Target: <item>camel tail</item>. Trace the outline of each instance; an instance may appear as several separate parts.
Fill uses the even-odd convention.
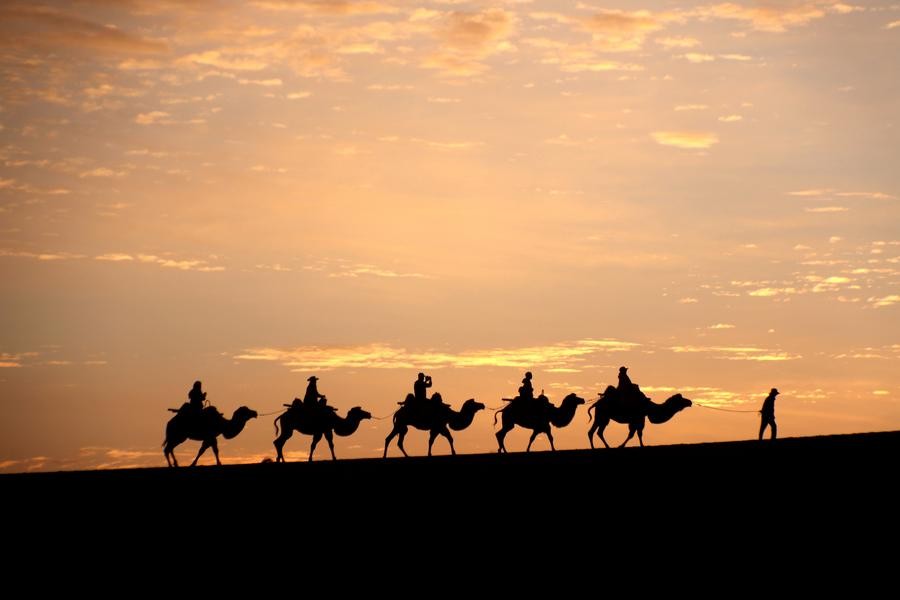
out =
[[[274,426],[275,428],[276,438],[279,434],[279,426],[278,424],[284,415],[285,414],[280,414],[274,421]]]
[[[508,408],[509,404],[507,404],[501,408],[496,411],[495,410],[493,426],[494,425],[495,427],[497,425],[497,421],[499,414]]]
[[[591,414],[595,407],[597,403],[596,401],[589,406],[587,413],[588,415],[588,421],[590,422],[592,418]]]

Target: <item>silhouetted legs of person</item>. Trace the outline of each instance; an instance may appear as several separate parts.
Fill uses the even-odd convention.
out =
[[[759,432],[759,440],[763,439],[765,428],[770,425],[771,428],[771,438],[772,440],[776,439],[777,435],[777,426],[774,417],[762,417],[761,424]]]

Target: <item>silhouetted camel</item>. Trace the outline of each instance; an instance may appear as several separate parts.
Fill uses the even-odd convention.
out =
[[[214,450],[217,465],[221,465],[216,438],[221,434],[227,439],[232,439],[240,433],[249,419],[257,417],[257,412],[245,406],[240,406],[234,413],[232,418],[228,420],[214,407],[205,407],[199,415],[183,410],[170,419],[166,427],[166,438],[163,444],[165,457],[169,466],[178,466],[173,449],[188,439],[197,440],[202,442],[200,449],[191,466],[195,466],[199,458],[210,446]]]
[[[588,408],[588,415],[590,420],[592,411],[596,409],[594,420],[588,432],[591,448],[594,449],[593,436],[595,430],[606,447],[610,448],[603,435],[605,429],[611,420],[629,425],[629,434],[619,447],[624,447],[637,431],[641,447],[643,446],[642,433],[647,419],[654,424],[660,424],[669,421],[675,414],[692,405],[691,400],[683,398],[681,394],[673,395],[662,404],[657,404],[648,399],[636,396],[627,400],[623,399],[616,388],[612,386],[608,386],[605,392]]]
[[[498,452],[507,452],[504,443],[505,436],[517,425],[533,430],[526,451],[530,451],[533,442],[539,433],[545,433],[550,441],[551,449],[555,450],[553,438],[551,431],[551,424],[556,427],[566,427],[572,420],[578,405],[584,404],[585,400],[572,393],[565,397],[559,407],[552,405],[544,394],[535,399],[514,399],[495,413],[494,423],[496,427],[498,417],[502,412],[502,428],[495,434],[499,445]]]
[[[433,443],[438,435],[442,435],[448,439],[452,454],[456,455],[453,439],[448,429],[459,431],[466,429],[472,422],[476,413],[485,408],[484,404],[472,399],[466,400],[459,412],[442,403],[440,394],[436,393],[433,398],[425,401],[410,399],[395,412],[393,419],[394,426],[390,434],[386,437],[383,457],[386,458],[389,443],[395,436],[399,436],[397,444],[404,456],[408,456],[403,446],[403,442],[410,426],[422,430],[426,430],[430,432],[427,455],[431,456]]]
[[[318,443],[324,436],[329,446],[333,460],[336,460],[333,441],[333,434],[343,437],[349,436],[356,432],[361,421],[371,418],[371,414],[360,407],[352,407],[345,418],[340,417],[331,407],[317,405],[307,406],[301,404],[292,407],[275,419],[275,431],[278,436],[274,443],[277,453],[276,462],[285,462],[283,454],[283,447],[287,440],[291,438],[294,430],[313,437],[309,454],[308,461],[313,461],[313,454]],[[278,422],[281,422],[282,430],[279,436]]]

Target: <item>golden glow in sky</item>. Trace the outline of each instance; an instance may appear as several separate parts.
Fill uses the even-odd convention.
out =
[[[556,403],[571,391],[590,399],[615,381],[620,364],[657,401],[677,392],[712,407],[758,408],[771,386],[781,390],[776,411],[783,436],[894,429],[900,422],[900,4],[863,1],[568,3],[524,0],[399,2],[320,0],[74,2],[5,2],[0,8],[0,338],[0,471],[164,464],[160,446],[169,407],[181,405],[196,378],[226,415],[242,404],[267,413],[301,395],[311,374],[341,413],[358,404],[380,417],[394,410],[421,369],[434,376],[434,389],[456,407],[471,396],[494,408],[514,393],[525,369]],[[693,408],[645,432],[648,444],[753,438],[758,418]],[[262,417],[220,448],[225,463],[273,457],[271,417]],[[388,421],[370,421],[335,445],[339,457],[380,456]],[[495,451],[489,410],[455,438],[461,452]],[[555,434],[558,448],[586,448],[587,414],[582,407],[571,425]],[[310,439],[296,435],[286,446],[288,459],[305,457]],[[412,432],[406,449],[423,454],[427,434]],[[506,446],[524,450],[527,434],[515,430]],[[623,440],[625,427],[611,425],[608,440]],[[194,443],[177,449],[184,461],[197,450]]]

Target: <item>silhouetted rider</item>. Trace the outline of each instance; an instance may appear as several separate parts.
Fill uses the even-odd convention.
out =
[[[198,380],[194,382],[193,386],[188,394],[189,402],[191,409],[196,413],[202,412],[207,393],[202,391],[202,382]]]
[[[532,384],[532,373],[530,372],[526,372],[521,385],[518,391],[519,398],[526,400],[534,400],[534,392]]]
[[[426,390],[432,387],[432,379],[430,375],[426,376],[425,374],[420,372],[413,386],[414,390],[414,396],[415,400],[424,402],[428,399]]]

